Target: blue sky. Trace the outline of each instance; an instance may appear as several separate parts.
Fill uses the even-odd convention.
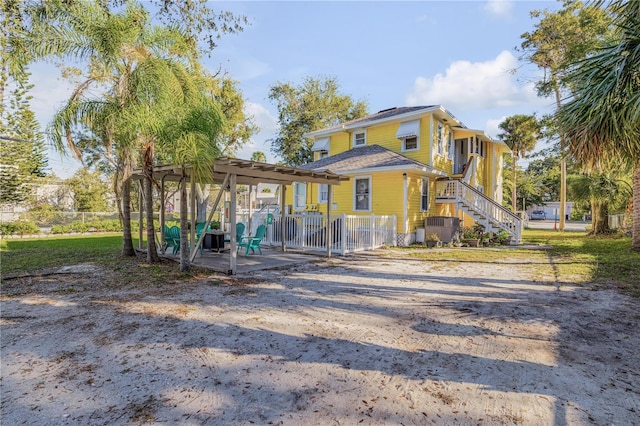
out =
[[[358,100],[367,100],[370,112],[397,106],[442,104],[469,127],[486,130],[493,138],[498,134],[497,126],[505,117],[519,113],[544,113],[550,111],[551,99],[539,99],[532,84],[541,74],[536,68],[519,62],[515,47],[521,43],[520,34],[533,29],[534,22],[528,13],[534,9],[557,10],[562,4],[551,1],[435,1],[383,2],[374,1],[310,2],[235,1],[211,3],[213,7],[247,16],[251,24],[240,34],[222,36],[210,58],[203,61],[212,73],[221,68],[239,83],[247,104],[246,109],[261,129],[237,155],[248,159],[254,151],[264,151],[269,161],[277,161],[267,142],[277,132],[277,110],[268,98],[269,87],[277,82],[300,83],[307,76],[336,76],[343,92]],[[44,129],[54,111],[69,96],[70,88],[49,65],[39,64],[32,68],[35,85],[33,107]],[[75,162],[51,150],[50,165],[57,176],[69,177],[79,165]]]

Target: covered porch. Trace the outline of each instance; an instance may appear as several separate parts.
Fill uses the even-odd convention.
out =
[[[245,259],[256,256],[237,256],[238,243],[235,233],[237,218],[237,185],[246,185],[251,187],[260,183],[278,184],[280,189],[280,208],[282,212],[286,211],[286,187],[294,182],[327,184],[329,200],[326,213],[327,220],[331,221],[332,187],[350,178],[328,172],[314,171],[230,158],[220,158],[215,160],[210,172],[197,181],[192,168],[188,166],[170,165],[158,166],[154,168],[153,177],[160,185],[160,237],[158,243],[162,246],[165,228],[165,183],[174,181],[182,185],[190,184],[190,196],[184,206],[181,202],[180,208],[186,210],[191,224],[196,224],[196,183],[220,184],[220,191],[209,211],[204,229],[208,229],[225,192],[229,192],[228,227],[229,250],[218,254],[208,253],[204,256],[200,256],[200,247],[206,234],[204,232],[196,239],[195,226],[191,226],[189,234],[189,259],[192,264],[198,265],[203,262],[196,261],[197,257],[213,257],[205,263],[210,263],[213,269],[221,270],[231,275],[238,273],[238,267],[256,268],[256,261]],[[287,252],[286,242],[284,238],[278,250],[268,250],[263,256],[277,256],[281,262],[293,261],[301,261],[293,256],[284,256]],[[138,169],[134,171],[133,178],[142,181],[144,177],[143,171]],[[331,241],[332,226],[325,228],[326,241]],[[331,257],[331,244],[327,244],[326,257]],[[221,268],[220,259],[226,258],[227,268]],[[285,223],[281,220],[281,236],[285,231]],[[142,241],[142,226],[140,226],[140,241]],[[304,259],[308,259],[308,255],[301,255]],[[238,257],[244,258],[239,262]]]

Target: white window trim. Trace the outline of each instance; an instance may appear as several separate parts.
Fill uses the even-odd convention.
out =
[[[318,203],[321,204],[326,204],[328,200],[328,184],[318,184]],[[326,187],[327,199],[323,200],[321,195],[323,191],[322,192],[322,187],[324,186]]]
[[[430,182],[428,178],[424,177],[420,179],[420,212],[428,212],[429,210],[429,188]],[[422,200],[424,196],[425,195],[427,196],[427,210],[423,209]],[[427,184],[427,193],[425,194],[423,192],[424,184],[425,180]]]
[[[352,196],[353,204],[353,212],[368,212],[372,211],[372,178],[369,174],[369,176],[357,176],[353,177],[353,198]],[[365,210],[361,209],[357,209],[356,190],[357,181],[360,180],[366,180],[370,181],[368,186],[369,190],[368,209]]]
[[[416,135],[417,136],[412,136],[401,138],[401,152],[411,152],[420,150],[420,137]],[[405,144],[407,139],[411,138],[415,137],[417,142],[416,147],[417,148],[410,149],[406,149]]]
[[[330,156],[330,154],[329,150],[317,150],[319,151],[314,151],[318,153],[318,160],[320,160],[324,158],[326,158]],[[322,153],[325,152],[327,154],[326,157],[322,157]]]
[[[306,183],[302,182],[295,182],[294,185],[294,192],[293,197],[294,195],[293,206],[294,210],[300,211],[301,210],[306,210],[307,192],[307,187]],[[305,201],[303,206],[299,205],[298,202],[299,195],[298,192],[299,185],[303,185],[305,189]]]
[[[367,134],[366,129],[360,129],[362,130],[357,130],[353,132],[352,137],[352,146],[355,148],[365,146],[367,145]],[[359,134],[363,134],[364,136],[364,143],[356,145],[356,135],[358,135]]]

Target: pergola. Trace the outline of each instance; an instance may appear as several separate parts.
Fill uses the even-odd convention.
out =
[[[349,177],[327,172],[313,171],[245,160],[225,157],[216,159],[210,173],[196,181],[192,168],[188,166],[166,165],[154,167],[153,178],[160,182],[161,192],[160,220],[161,242],[164,238],[165,210],[165,182],[169,181],[185,183],[190,181],[191,189],[190,206],[179,206],[191,212],[191,223],[195,225],[196,217],[195,183],[221,183],[221,189],[208,216],[205,229],[208,229],[214,213],[217,209],[224,191],[228,188],[230,193],[229,219],[230,237],[230,259],[228,274],[235,274],[237,267],[237,242],[234,230],[237,222],[236,213],[236,185],[247,185],[252,186],[261,183],[280,184],[280,211],[285,214],[286,186],[296,182],[327,184],[328,190],[327,211],[327,224],[331,223],[332,185],[338,185],[343,181],[348,181]],[[190,262],[194,260],[205,233],[201,235],[199,240],[195,242],[195,226],[191,226],[190,233]],[[145,179],[141,169],[135,169],[132,178],[139,180]],[[331,232],[331,226],[326,226],[327,242],[332,241]],[[281,235],[285,235],[285,220],[280,220]],[[331,257],[331,245],[327,243],[327,256]],[[282,250],[286,251],[285,238],[282,238]],[[140,207],[140,221],[142,221],[142,201]]]

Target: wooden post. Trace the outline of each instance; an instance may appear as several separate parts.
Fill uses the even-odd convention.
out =
[[[144,193],[142,187],[142,180],[138,180],[139,203],[139,249],[142,250],[143,248],[143,212],[144,208],[143,197]]]
[[[286,236],[285,234],[286,210],[286,185],[281,184],[280,188],[281,202],[280,211],[281,209],[281,221],[280,225],[281,245],[281,249],[283,253],[286,252],[286,247],[285,240]]]
[[[190,253],[195,250],[195,237],[196,233],[195,229],[196,221],[196,203],[195,184],[195,180],[192,169],[190,179],[191,183],[190,188],[191,196],[190,201],[191,219],[190,236],[189,240],[190,244]]]
[[[159,214],[160,226],[160,245],[162,254],[165,254],[165,248],[164,244],[165,238],[165,180],[166,174],[161,178],[160,201],[160,210]]]
[[[231,174],[230,179],[230,204],[229,208],[230,230],[229,228],[230,236],[230,261],[229,270],[227,271],[228,275],[232,275],[236,274],[237,264],[237,242],[235,229],[236,229],[236,198],[237,174]]]
[[[332,192],[332,184],[327,184],[327,227],[326,237],[327,257],[331,257],[333,233],[332,234],[331,212],[333,199]]]

